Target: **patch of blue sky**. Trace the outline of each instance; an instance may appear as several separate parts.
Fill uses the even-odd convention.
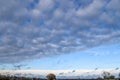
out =
[[[120,54],[119,56],[120,48],[120,44],[114,44],[112,45],[102,46],[94,48],[89,49],[87,50],[74,53],[61,55],[57,56],[43,58],[39,60],[38,58],[38,60],[34,60],[29,63],[28,62],[28,66],[32,66],[31,69],[40,69],[40,70],[42,69],[47,70],[45,69],[50,70],[48,69],[53,70],[67,70],[65,69],[69,70],[69,69],[71,70],[76,69],[74,70],[81,69],[92,69],[96,68],[103,69],[112,68],[119,67],[120,65],[119,66],[120,60],[119,61]]]

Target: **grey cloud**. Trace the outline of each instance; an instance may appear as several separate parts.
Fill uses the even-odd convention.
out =
[[[100,0],[96,0],[98,1],[94,0],[93,3],[92,3],[86,7],[81,9],[82,8],[78,9],[77,13],[78,15],[79,16],[85,18],[90,18],[91,17],[92,18],[99,15],[101,11],[101,10],[104,6],[105,2],[104,4],[104,1]],[[89,14],[89,15],[88,16],[88,14]]]
[[[35,59],[52,56],[55,55],[59,55],[72,52],[77,51],[85,50],[96,46],[103,45],[111,44],[119,42],[120,38],[120,25],[119,23],[120,19],[120,15],[119,17],[120,10],[118,4],[119,0],[109,0],[111,1],[105,0],[79,0],[39,0],[38,3],[34,4],[34,6],[31,5],[31,3],[36,3],[32,0],[27,0],[22,2],[19,0],[0,0],[0,31],[0,63],[11,63],[20,62],[26,60],[30,60]]]

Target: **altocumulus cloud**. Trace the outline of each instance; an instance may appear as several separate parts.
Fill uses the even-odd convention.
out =
[[[0,0],[0,63],[11,63],[18,62],[26,60],[39,58],[46,57],[54,55],[58,55],[71,52],[84,50],[93,47],[101,45],[104,45],[116,43],[120,41],[120,4],[119,6],[120,0],[21,0]]]

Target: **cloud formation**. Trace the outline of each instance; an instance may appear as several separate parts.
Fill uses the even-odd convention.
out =
[[[39,58],[46,57],[54,55],[58,55],[71,52],[83,50],[93,47],[101,45],[105,45],[119,42],[120,40],[120,9],[120,5],[119,7],[120,0],[27,0],[23,1],[19,0],[0,0],[0,63],[11,63],[18,62],[26,60]]]

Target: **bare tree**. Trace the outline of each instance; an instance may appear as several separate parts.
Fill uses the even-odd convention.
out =
[[[105,71],[104,71],[102,75],[103,75],[104,79],[109,79],[110,73]]]

